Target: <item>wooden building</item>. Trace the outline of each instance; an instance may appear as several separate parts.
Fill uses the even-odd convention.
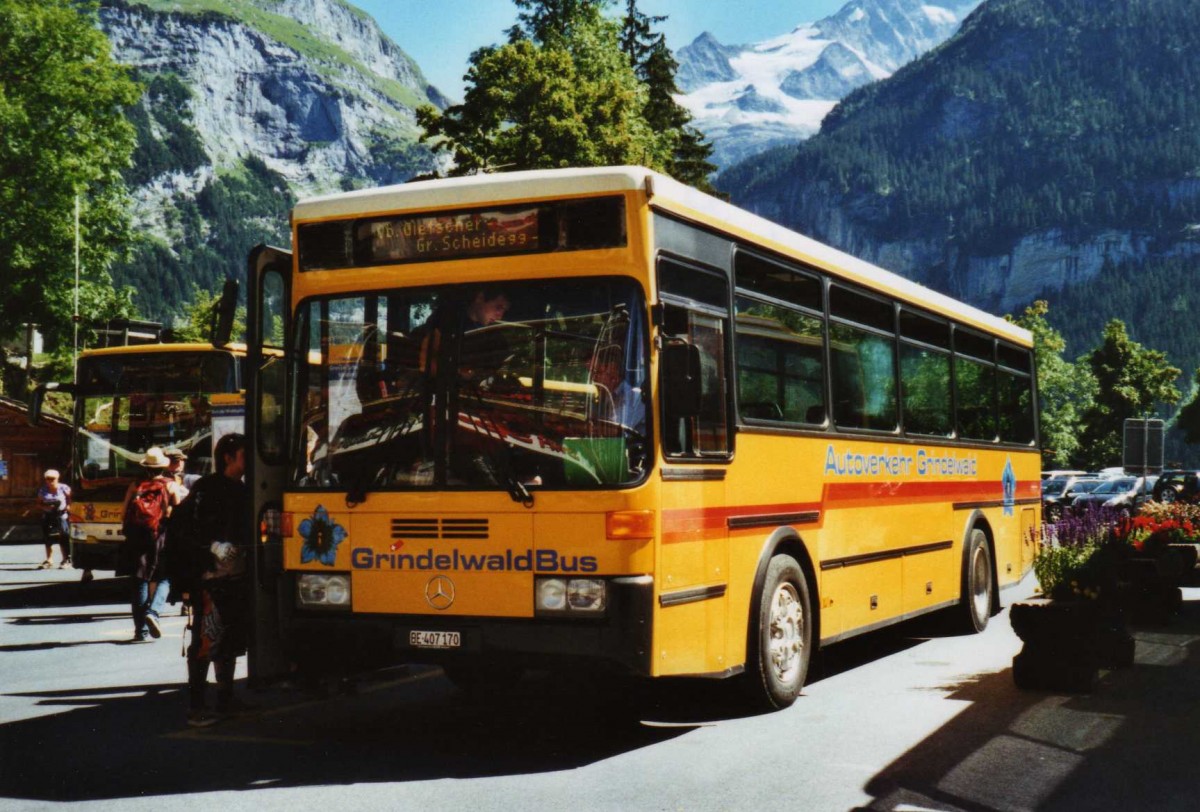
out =
[[[70,468],[71,427],[69,422],[47,415],[38,427],[30,426],[27,421],[27,407],[24,403],[0,396],[0,528],[15,524],[38,525],[39,517],[35,511],[23,517],[21,513],[31,506],[36,490],[42,482],[42,475],[47,468],[57,468],[62,474],[62,481],[73,486]]]

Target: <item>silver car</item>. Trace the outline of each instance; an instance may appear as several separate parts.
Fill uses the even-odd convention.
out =
[[[1123,476],[1104,481],[1096,488],[1089,493],[1081,494],[1074,499],[1073,508],[1077,510],[1083,510],[1090,506],[1101,506],[1120,509],[1130,513],[1136,512],[1144,502],[1151,498],[1154,483],[1158,477],[1139,477]]]

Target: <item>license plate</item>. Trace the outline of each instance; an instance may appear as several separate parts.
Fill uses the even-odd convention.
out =
[[[442,649],[457,648],[461,646],[461,633],[450,631],[422,631],[412,630],[409,636],[409,642],[412,647]]]

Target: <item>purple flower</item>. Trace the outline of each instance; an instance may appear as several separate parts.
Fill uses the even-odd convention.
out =
[[[1097,505],[1090,505],[1078,512],[1070,511],[1057,521],[1046,525],[1047,537],[1053,540],[1056,546],[1079,548],[1104,543],[1110,539],[1113,529],[1125,515],[1120,510]]]

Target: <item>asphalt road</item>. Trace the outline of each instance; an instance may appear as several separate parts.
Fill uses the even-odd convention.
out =
[[[937,619],[911,623],[829,648],[820,655],[803,696],[786,712],[745,716],[721,682],[674,681],[630,688],[536,673],[505,694],[475,700],[458,692],[433,668],[397,668],[359,680],[356,693],[321,697],[282,688],[244,695],[260,705],[256,713],[201,731],[185,727],[183,617],[166,616],[162,641],[129,645],[128,581],[107,577],[84,586],[77,571],[35,571],[43,553],[38,545],[7,545],[0,548],[0,809],[39,809],[63,803],[117,809],[281,809],[662,810],[1192,810],[1195,806],[1195,759],[1200,741],[1200,588],[1188,588],[1183,613],[1167,627],[1136,630],[1137,662],[1129,668],[1104,673],[1098,690],[1082,697],[1016,690],[1010,662],[1020,646],[1003,611],[982,635],[956,636]]]

